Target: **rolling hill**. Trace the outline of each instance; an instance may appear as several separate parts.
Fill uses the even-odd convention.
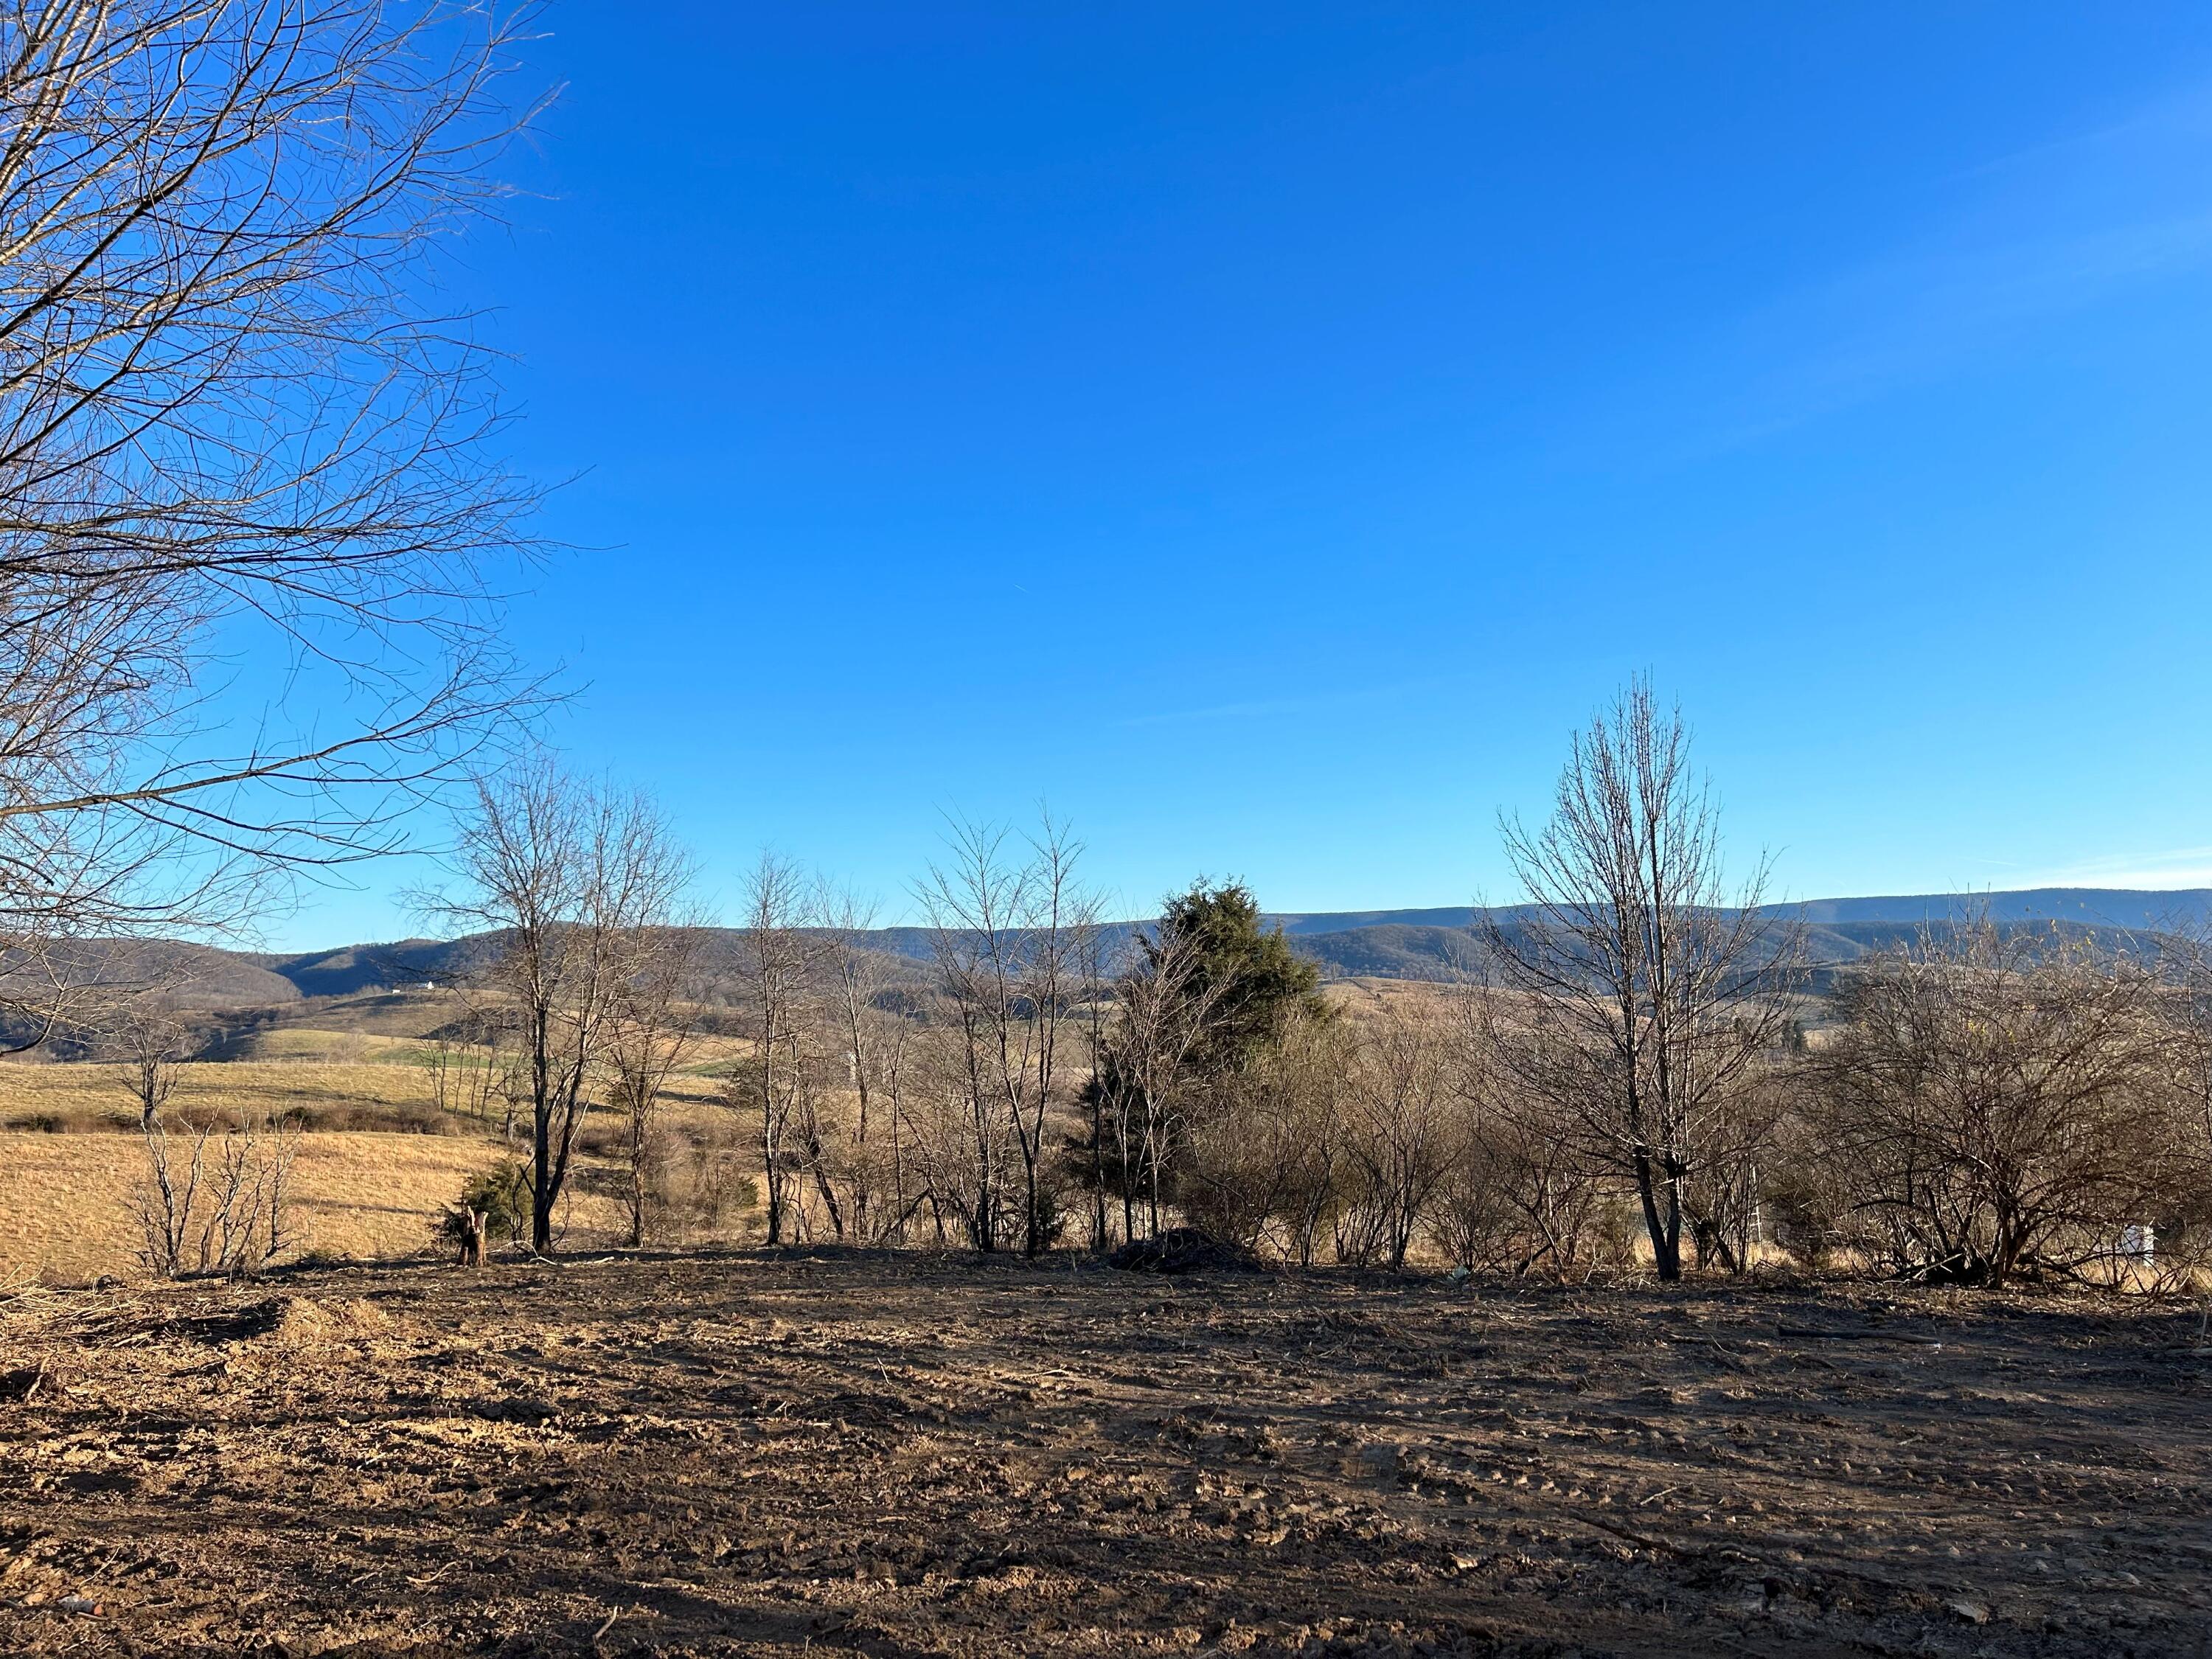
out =
[[[1823,898],[1784,907],[1805,921],[1814,962],[1831,968],[1909,943],[1919,929],[1984,915],[2004,927],[2057,926],[2069,933],[2116,944],[2127,935],[2199,926],[2212,919],[2212,889],[2161,891],[2115,889],[2048,888],[2006,892]],[[1474,956],[1479,910],[1472,906],[1413,909],[1285,914],[1269,916],[1328,977],[1447,979]],[[234,957],[240,965],[289,987],[296,997],[328,997],[445,980],[466,973],[483,960],[491,941],[478,938],[451,941],[417,939],[357,945],[293,955]],[[923,927],[899,927],[877,930],[867,936],[873,947],[906,963],[927,960],[931,934]],[[709,980],[733,969],[741,934],[737,929],[711,929],[702,967]],[[1491,914],[1510,923],[1516,908],[1505,906]],[[1122,936],[1141,924],[1118,923]]]

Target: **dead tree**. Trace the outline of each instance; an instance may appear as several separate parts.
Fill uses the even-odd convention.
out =
[[[1786,1031],[1802,957],[1802,930],[1762,908],[1765,863],[1733,892],[1723,884],[1717,811],[1708,785],[1691,773],[1688,732],[1678,713],[1659,709],[1647,679],[1638,679],[1573,742],[1548,823],[1532,832],[1514,817],[1502,823],[1506,852],[1528,902],[1510,913],[1487,912],[1482,927],[1489,975],[1517,998],[1516,1040],[1498,1048],[1498,1063],[1517,1069],[1519,1085],[1572,1114],[1587,1137],[1634,1186],[1660,1279],[1680,1278],[1689,1184],[1709,1167],[1713,1121],[1753,1085]]]
[[[159,1112],[140,1126],[147,1159],[145,1176],[131,1201],[141,1234],[141,1259],[150,1270],[167,1278],[192,1272],[250,1274],[291,1247],[291,1176],[301,1127],[296,1118],[274,1115],[243,1119],[226,1128],[211,1115],[182,1125],[183,1151],[172,1143],[170,1122]]]

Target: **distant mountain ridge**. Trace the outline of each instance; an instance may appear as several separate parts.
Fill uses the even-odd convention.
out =
[[[1823,898],[1776,906],[1805,921],[1814,961],[1832,967],[1910,942],[1921,927],[1982,917],[2007,927],[2054,923],[2098,936],[2166,932],[2212,921],[2212,889],[2162,890],[2043,888],[2001,892]],[[1472,955],[1480,908],[1462,906],[1389,910],[1275,914],[1267,917],[1330,976],[1446,979]],[[240,962],[277,976],[307,997],[343,995],[453,977],[481,963],[489,942],[481,938],[447,941],[420,939],[356,945],[302,953],[240,956]],[[930,933],[923,927],[899,927],[874,930],[868,938],[876,949],[910,962],[928,957]],[[708,969],[734,949],[738,930],[714,928]],[[1526,907],[1506,906],[1487,913],[1508,921]],[[1113,926],[1126,932],[1144,924],[1126,921]]]
[[[1923,930],[1984,919],[2006,929],[2050,926],[2111,945],[2127,937],[2202,927],[2212,917],[2212,889],[2166,890],[2045,888],[2004,892],[1882,896],[1819,899],[1775,905],[1776,912],[1796,915],[1805,926],[1809,957],[1816,969],[1831,969],[1911,944]],[[1411,910],[1299,914],[1274,917],[1297,949],[1334,976],[1433,980],[1450,977],[1471,960],[1479,941],[1476,921],[1486,914],[1474,906]],[[1486,913],[1504,923],[1528,913],[1528,906],[1506,906]]]
[[[2212,915],[2212,889],[2150,890],[2053,887],[1995,892],[1838,897],[1778,902],[1771,908],[1795,914],[1808,923],[1920,923],[1983,916],[1997,922],[2057,921],[2136,931],[2167,931],[2178,927],[2199,925]],[[1412,909],[1276,914],[1267,918],[1291,936],[1339,933],[1381,926],[1466,929],[1486,912],[1477,906]],[[1490,914],[1508,915],[1526,909],[1525,905],[1492,907]]]

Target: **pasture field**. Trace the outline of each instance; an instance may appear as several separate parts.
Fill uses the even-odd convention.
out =
[[[103,1274],[126,1277],[143,1275],[132,1196],[145,1171],[145,1155],[136,1135],[0,1133],[0,1213],[9,1224],[0,1234],[0,1285],[33,1280],[49,1284],[84,1283]],[[338,1132],[302,1135],[295,1166],[292,1217],[301,1252],[369,1259],[415,1256],[434,1250],[433,1224],[471,1175],[498,1161],[497,1144],[476,1138]],[[576,1243],[611,1241],[621,1235],[620,1206],[589,1170],[579,1181],[569,1204],[569,1239]]]
[[[404,1031],[282,1025],[251,1035],[244,1047],[257,1057],[181,1064],[167,1114],[173,1126],[294,1114],[305,1124],[295,1167],[297,1251],[368,1259],[413,1256],[432,1249],[431,1225],[470,1176],[509,1157],[527,1155],[527,1123],[513,1149],[503,1141],[500,1108],[483,1118],[440,1109],[423,1042]],[[23,1061],[0,1066],[0,1285],[29,1279],[56,1285],[140,1274],[139,1235],[131,1200],[147,1169],[136,1104],[114,1063]],[[567,1201],[568,1242],[597,1246],[623,1236],[618,1170],[611,1157],[580,1156]],[[740,1045],[708,1039],[668,1089],[663,1118],[671,1126],[721,1125],[720,1075]],[[395,1025],[422,1012],[401,999],[362,999]],[[594,1112],[588,1136],[617,1135],[611,1114]]]
[[[172,1109],[189,1117],[203,1111],[233,1116],[257,1116],[287,1110],[301,1110],[311,1121],[365,1109],[396,1110],[427,1122],[434,1109],[434,1089],[429,1072],[420,1066],[365,1061],[246,1060],[187,1063],[179,1066]],[[96,1062],[0,1064],[0,1129],[135,1129],[139,1112],[118,1066]],[[455,1119],[432,1130],[477,1133],[474,1122]]]
[[[2122,1656],[2203,1652],[2212,1644],[2212,1375],[2195,1311],[2111,1298],[2008,1297],[1813,1285],[1566,1288],[1322,1272],[1151,1278],[1090,1265],[829,1252],[613,1256],[527,1266],[310,1270],[258,1286],[167,1286],[28,1295],[0,1306],[0,1649],[28,1653],[1206,1655]]]

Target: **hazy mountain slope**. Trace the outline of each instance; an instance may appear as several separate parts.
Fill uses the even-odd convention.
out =
[[[1983,893],[1906,895],[1812,899],[1784,906],[1811,924],[1890,923],[1908,925],[1982,915],[2002,923],[2055,919],[2103,927],[2156,931],[2202,924],[2212,917],[2212,889],[2161,890],[2064,887]],[[1470,905],[1415,909],[1279,914],[1268,917],[1291,935],[1334,933],[1380,926],[1411,926],[1455,930],[1471,927],[1480,912]],[[1492,914],[1510,916],[1525,906],[1494,907]]]
[[[1480,959],[1482,935],[1475,928],[1380,924],[1336,931],[1291,935],[1293,950],[1320,964],[1328,976],[1442,980],[1455,978]],[[1941,937],[1960,924],[1942,920],[1839,922],[1807,927],[1808,960],[1820,981],[1826,970],[1913,944],[1924,928]],[[2056,927],[2068,938],[2085,939],[2106,948],[2116,947],[2132,937],[2129,930],[2092,927],[2074,921],[2014,921],[1996,922],[2001,932]]]
[[[169,940],[106,939],[64,942],[48,948],[46,958],[52,969],[79,984],[104,984],[126,989],[160,988],[171,1002],[189,1008],[220,1009],[270,1006],[298,1001],[301,994],[293,982],[248,955],[204,945]],[[35,1002],[38,994],[34,988],[25,994]]]
[[[2065,888],[1973,895],[1917,895],[1813,900],[1791,907],[1807,923],[1814,962],[1832,967],[1911,942],[1919,929],[1984,915],[2007,927],[2059,925],[2070,934],[2117,945],[2130,931],[2158,931],[2212,919],[2212,890],[2158,891]],[[1475,953],[1477,910],[1465,906],[1389,911],[1289,914],[1268,917],[1291,936],[1297,949],[1334,977],[1448,978]],[[329,996],[454,977],[485,958],[495,941],[485,937],[447,942],[413,939],[283,956],[233,958],[282,977],[297,995]],[[896,927],[872,931],[867,940],[903,974],[930,957],[931,933],[921,927]],[[712,928],[702,947],[699,972],[708,986],[726,981],[740,969],[741,932]],[[1139,923],[1113,923],[1109,943],[1123,943]],[[1504,907],[1492,914],[1510,925],[1522,907]]]
[[[260,956],[253,958],[295,985],[301,994],[311,997],[349,996],[368,990],[410,988],[422,983],[441,981],[470,973],[489,958],[495,946],[495,935],[480,935],[453,940],[418,939],[356,945],[294,955]]]
[[[1998,922],[2071,921],[2095,927],[2142,931],[2164,931],[2201,926],[2212,915],[2212,890],[2151,890],[2068,887],[1975,894],[1852,897],[1807,901],[1796,908],[1808,921],[1820,923],[1911,923],[1984,915]]]

